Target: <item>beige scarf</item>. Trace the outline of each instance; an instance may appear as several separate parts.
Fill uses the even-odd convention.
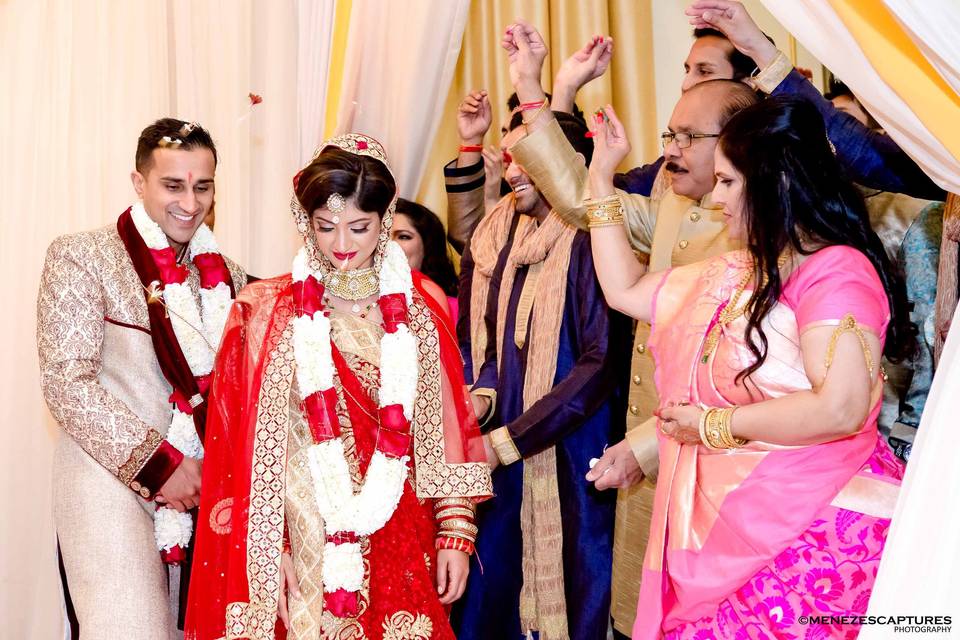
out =
[[[498,299],[497,326],[498,365],[502,360],[502,348],[508,308],[517,268],[528,264],[528,270],[517,308],[516,328],[513,337],[518,348],[523,348],[529,324],[530,334],[522,405],[526,411],[552,389],[555,375],[561,325],[563,317],[570,256],[576,230],[552,211],[541,225],[517,231],[504,271]],[[555,448],[549,448],[524,460],[523,496],[521,512],[524,581],[521,594],[520,611],[523,628],[538,630],[541,640],[564,640],[568,637],[562,553],[562,531]]]
[[[485,216],[477,226],[471,238],[470,249],[475,264],[470,293],[470,318],[471,348],[473,367],[473,379],[476,380],[484,361],[487,343],[486,326],[484,321],[490,282],[498,260],[500,252],[507,242],[515,213],[515,194],[509,193],[502,198],[491,212]],[[537,228],[535,219],[525,215],[519,217],[515,237],[515,243],[521,242]]]

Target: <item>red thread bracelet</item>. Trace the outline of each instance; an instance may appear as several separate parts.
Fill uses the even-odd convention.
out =
[[[467,145],[461,144],[459,148],[459,152],[482,152],[484,146],[480,145]]]

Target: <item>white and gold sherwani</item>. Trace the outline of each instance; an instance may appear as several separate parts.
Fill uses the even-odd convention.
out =
[[[57,443],[53,460],[54,516],[70,591],[84,638],[109,639],[167,640],[177,634],[172,615],[166,573],[154,538],[153,501],[144,500],[159,490],[136,480],[163,442],[172,414],[170,398],[172,388],[163,376],[151,339],[149,317],[143,287],[114,224],[98,230],[59,237],[48,249],[38,297],[38,342],[42,387],[49,409],[64,431]],[[246,275],[237,265],[225,259],[237,291],[246,283]],[[198,297],[199,277],[193,264],[188,262],[190,286]]]
[[[643,561],[650,525],[658,460],[655,418],[652,414],[659,404],[654,383],[654,361],[646,346],[651,326],[641,322],[637,327],[632,353],[626,437],[646,477],[643,482],[627,490],[621,490],[618,497],[615,529],[611,612],[616,630],[630,636],[636,612]],[[650,197],[619,191],[629,240],[635,252],[649,255],[649,270],[654,271],[690,264],[736,248],[729,239],[721,210],[713,207],[708,193],[698,202],[676,194],[670,189],[662,169]],[[520,163],[555,211],[570,223],[585,229],[586,167],[564,136],[558,124],[554,121],[519,141],[509,150],[516,162]]]

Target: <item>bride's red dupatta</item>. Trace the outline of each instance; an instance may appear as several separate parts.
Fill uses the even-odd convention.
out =
[[[287,634],[277,619],[277,598],[280,590],[279,566],[284,526],[283,486],[286,463],[286,440],[289,428],[289,397],[294,365],[288,326],[294,314],[290,275],[251,284],[240,293],[230,313],[214,372],[208,410],[200,510],[185,632],[185,640],[218,640],[222,638],[281,639]],[[442,372],[444,457],[447,464],[483,463],[485,459],[480,431],[463,380],[462,362],[449,314],[424,290],[422,274],[413,273],[418,302],[428,309],[436,330]],[[428,598],[427,592],[386,595],[389,572],[398,568],[387,559],[403,559],[405,545],[432,543],[432,517],[408,485],[393,519],[371,538],[371,600],[380,612],[393,606],[388,598]],[[343,387],[363,469],[372,455],[376,433],[376,407],[336,350],[335,362]],[[430,614],[445,617],[442,608]],[[437,599],[431,584],[429,598]]]

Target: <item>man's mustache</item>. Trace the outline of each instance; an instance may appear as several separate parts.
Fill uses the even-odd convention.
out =
[[[687,171],[674,162],[670,161],[665,164],[665,171],[672,172]]]

